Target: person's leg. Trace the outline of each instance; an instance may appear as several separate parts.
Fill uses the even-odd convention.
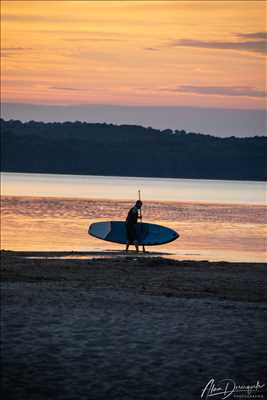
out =
[[[132,226],[130,224],[126,224],[127,238],[127,242],[125,251],[128,252],[130,244],[133,244],[134,237],[133,232]]]
[[[142,248],[143,246],[143,252],[145,253],[146,252],[145,247],[143,244]]]
[[[137,237],[136,225],[137,224],[133,225],[132,230],[133,237],[134,239],[133,243],[135,246],[136,252],[139,252],[139,249]]]

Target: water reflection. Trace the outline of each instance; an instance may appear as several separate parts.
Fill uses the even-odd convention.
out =
[[[180,202],[149,202],[144,203],[143,213],[145,222],[157,223],[168,226],[178,231],[182,238],[167,245],[150,248],[156,251],[169,252],[174,257],[178,257],[195,259],[255,261],[266,261],[266,207],[259,205],[241,205],[211,204]],[[123,246],[98,240],[87,235],[88,225],[93,222],[107,220],[124,220],[132,202],[126,201],[71,199],[61,198],[22,197],[4,196],[1,203],[2,220],[1,227],[1,247],[10,250],[24,250],[93,251],[120,250]]]

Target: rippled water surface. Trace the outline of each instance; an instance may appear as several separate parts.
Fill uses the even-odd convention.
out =
[[[144,222],[158,223],[172,228],[179,232],[180,238],[171,244],[150,248],[156,251],[165,251],[180,259],[194,259],[254,261],[266,261],[266,207],[262,205],[218,204],[182,202],[173,202],[145,201],[143,209]],[[86,251],[121,250],[123,246],[99,240],[89,236],[87,232],[89,224],[93,222],[107,220],[124,220],[132,201],[115,201],[109,200],[53,198],[43,197],[3,196],[1,204],[2,213],[1,234],[1,248],[12,250],[49,250]]]

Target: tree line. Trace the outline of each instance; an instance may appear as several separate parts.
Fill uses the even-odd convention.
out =
[[[5,121],[1,119],[1,170],[12,172],[53,173],[72,174],[127,176],[160,177],[241,180],[266,180],[267,173],[266,162],[266,154],[267,138],[262,136],[242,138],[230,137],[226,139],[198,133],[187,132],[183,130],[160,130],[134,125],[119,125],[100,123],[73,122],[55,123],[47,123],[31,121],[23,123],[16,120]]]

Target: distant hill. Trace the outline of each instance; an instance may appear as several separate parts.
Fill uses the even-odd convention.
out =
[[[195,133],[188,133],[184,131],[160,130],[133,125],[126,125],[98,124],[76,122],[54,123],[9,121],[1,120],[1,170],[12,172],[59,173],[70,174],[104,175],[127,176],[162,177],[244,180],[266,180],[267,174],[266,162],[267,148],[267,137],[241,138],[221,138]]]

